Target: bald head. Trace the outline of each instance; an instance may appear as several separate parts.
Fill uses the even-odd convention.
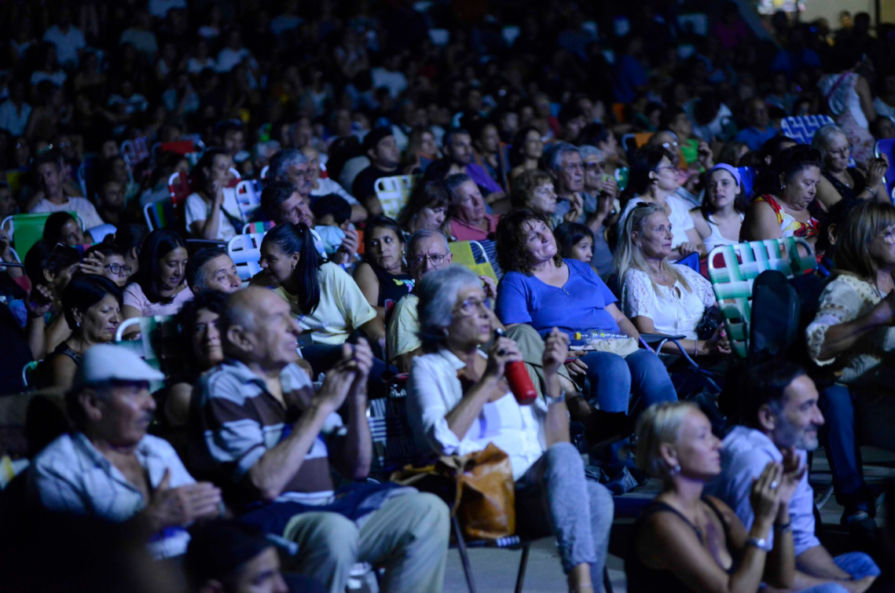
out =
[[[250,365],[256,364],[263,368],[274,369],[281,368],[297,359],[297,338],[301,331],[296,320],[291,313],[289,304],[275,292],[267,288],[249,287],[231,294],[228,298],[226,307],[219,318],[219,324],[223,348],[226,355]]]

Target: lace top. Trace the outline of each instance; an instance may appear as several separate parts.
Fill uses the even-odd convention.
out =
[[[839,381],[848,384],[853,383],[878,386],[890,390],[895,381],[895,370],[893,352],[895,348],[895,328],[879,328],[863,336],[849,351],[827,360],[820,360],[820,354],[828,327],[852,321],[866,314],[884,298],[874,285],[851,275],[843,274],[831,281],[822,292],[816,317],[806,330],[807,341],[810,356],[820,366],[835,364],[843,370]]]
[[[668,263],[684,276],[690,287],[689,292],[678,280],[674,287],[670,287],[654,284],[647,273],[636,269],[630,269],[625,274],[622,295],[623,312],[630,319],[640,316],[652,319],[655,327],[655,332],[674,335],[685,335],[687,339],[697,339],[696,329],[706,310],[717,302],[710,283],[690,268]]]

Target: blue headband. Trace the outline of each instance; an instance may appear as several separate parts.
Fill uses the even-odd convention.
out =
[[[740,174],[736,167],[727,164],[721,163],[714,166],[709,172],[709,177],[715,170],[724,170],[730,173],[734,178],[738,186],[742,188],[742,182]]]

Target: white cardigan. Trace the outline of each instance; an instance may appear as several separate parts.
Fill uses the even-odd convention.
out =
[[[498,401],[486,405],[463,439],[459,439],[448,426],[446,415],[458,405],[463,397],[462,385],[457,375],[458,371],[467,365],[447,349],[443,348],[440,352],[414,357],[409,379],[407,407],[409,420],[417,445],[422,449],[446,455],[463,455],[484,449],[490,441],[510,455],[514,476],[517,480],[547,449],[544,425],[548,407],[542,397],[530,406],[519,406],[510,393]]]

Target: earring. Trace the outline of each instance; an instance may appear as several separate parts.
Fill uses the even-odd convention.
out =
[[[676,465],[668,470],[669,476],[674,476],[679,474],[681,470],[680,464],[676,464]]]

